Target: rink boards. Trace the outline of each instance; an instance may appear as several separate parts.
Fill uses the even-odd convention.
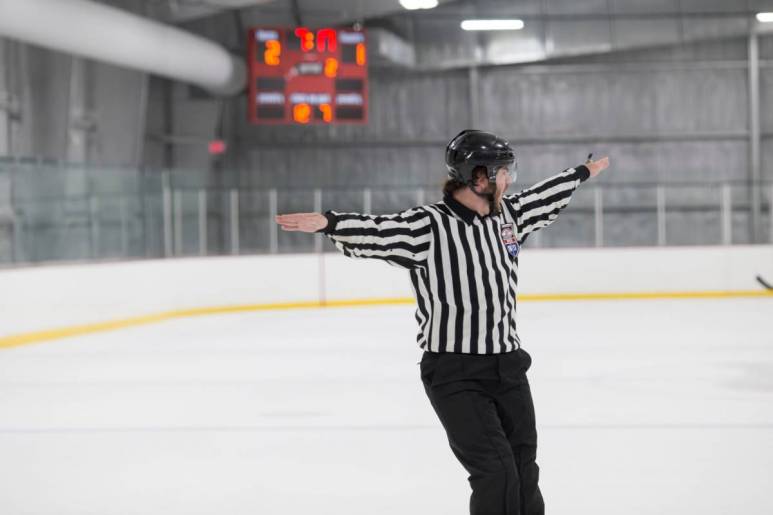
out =
[[[322,305],[348,306],[413,302],[407,271],[373,260],[351,259],[336,253],[262,256],[194,258],[91,264],[76,264],[0,270],[0,348],[183,317],[242,311],[315,307]],[[520,301],[746,296],[766,295],[754,276],[773,277],[773,246],[594,249],[538,249],[522,252],[520,264]]]

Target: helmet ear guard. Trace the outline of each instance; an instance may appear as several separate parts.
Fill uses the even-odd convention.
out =
[[[505,168],[507,173],[510,177],[512,182],[515,182],[517,175],[517,163],[514,161],[510,162],[498,163],[494,163],[485,166],[488,178],[490,182],[496,182],[496,178],[500,169]]]

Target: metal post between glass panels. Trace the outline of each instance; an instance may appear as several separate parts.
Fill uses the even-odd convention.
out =
[[[657,186],[656,190],[657,206],[657,243],[660,247],[666,245],[666,208],[665,189],[661,186]]]
[[[770,185],[770,190],[768,193],[768,231],[770,234],[768,240],[771,243],[773,243],[773,184]]]
[[[234,189],[229,191],[229,200],[230,214],[229,218],[230,222],[230,234],[231,254],[235,255],[239,254],[239,247],[240,243],[239,238],[239,205],[238,190]]]
[[[202,189],[198,191],[198,231],[199,255],[203,256],[207,254],[207,191]]]
[[[182,225],[183,221],[182,206],[182,192],[178,190],[173,192],[173,198],[174,216],[173,220],[174,234],[174,248],[173,250],[175,255],[183,255],[182,251],[183,247],[182,242]]]
[[[163,221],[163,229],[164,257],[171,257],[173,252],[172,245],[172,218],[171,195],[168,172],[165,172],[162,181],[162,199]]]
[[[544,245],[543,244],[542,238],[543,232],[538,230],[538,231],[531,233],[530,236],[529,240],[531,244],[535,248],[540,248]]]
[[[121,247],[122,257],[127,258],[129,255],[129,227],[128,214],[129,208],[128,206],[129,200],[127,196],[121,196],[120,209],[120,214],[121,218],[120,222],[121,226]]]
[[[14,211],[11,226],[11,242],[10,257],[12,263],[16,263],[19,258],[19,245],[20,221],[18,216]]]
[[[275,221],[278,209],[277,204],[277,190],[272,188],[269,192],[269,249],[270,253],[278,253],[278,227]]]
[[[418,206],[423,206],[425,202],[425,189],[421,188],[417,190],[416,195],[416,201]]]
[[[322,190],[318,188],[314,190],[313,211],[316,213],[322,213]],[[322,252],[322,234],[315,234],[314,243],[314,252],[318,253]],[[277,226],[271,219],[272,225]]]
[[[371,189],[365,188],[363,191],[363,213],[370,214],[372,209],[372,202]]]
[[[721,215],[722,225],[721,223],[722,231],[721,239],[723,245],[730,245],[732,242],[732,201],[730,185],[724,183],[721,188]]]
[[[601,188],[597,186],[594,190],[594,205],[595,239],[595,247],[603,247],[604,243],[603,226],[603,192]]]
[[[99,237],[98,207],[98,198],[94,196],[89,196],[89,210],[90,232],[90,242],[91,246],[90,253],[92,259],[99,259],[99,250],[100,246]]]

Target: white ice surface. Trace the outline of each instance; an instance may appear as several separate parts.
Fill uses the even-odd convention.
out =
[[[261,312],[191,318],[0,351],[0,515],[196,515],[200,514],[461,515],[469,512],[467,474],[456,461],[421,386],[412,306]],[[528,303],[519,305],[519,333],[535,361],[529,374],[536,405],[540,443],[541,484],[549,515],[720,514],[770,515],[773,508],[773,297],[761,299]]]

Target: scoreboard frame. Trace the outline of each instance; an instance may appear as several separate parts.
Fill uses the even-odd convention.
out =
[[[261,125],[363,125],[368,123],[368,85],[367,44],[365,31],[351,28],[323,28],[314,30],[303,27],[251,27],[248,32],[248,60],[249,84],[248,90],[249,122]]]

